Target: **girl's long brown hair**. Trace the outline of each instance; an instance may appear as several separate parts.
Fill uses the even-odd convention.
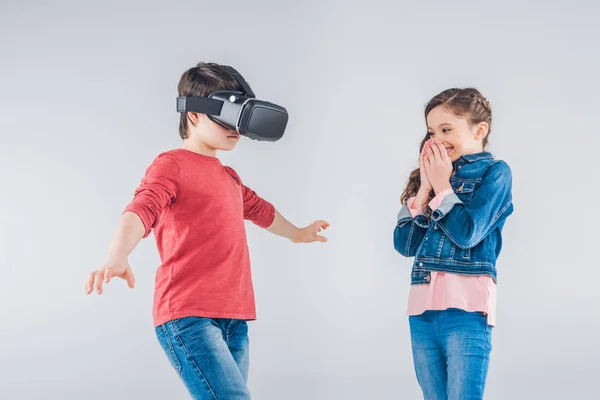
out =
[[[467,118],[472,125],[485,122],[490,126],[488,133],[483,140],[484,150],[487,145],[492,122],[492,111],[489,103],[483,95],[475,88],[452,88],[444,91],[433,97],[425,107],[425,121],[430,112],[437,106],[444,106],[451,112],[457,116]],[[418,168],[410,173],[407,185],[401,197],[403,203],[417,194],[421,184],[420,177],[420,169]],[[421,153],[425,144],[430,137],[428,132],[420,143],[419,154]],[[430,215],[431,210],[428,206],[426,210],[426,215]],[[431,191],[429,201],[436,195]]]

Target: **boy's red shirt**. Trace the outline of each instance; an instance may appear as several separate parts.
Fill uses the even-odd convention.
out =
[[[161,262],[156,275],[153,314],[154,325],[158,326],[174,319],[190,316],[252,320],[256,319],[255,302],[244,219],[250,220],[264,229],[274,222],[275,208],[243,184],[234,170],[221,164],[219,159],[202,155],[183,149],[177,149],[160,154],[147,169],[146,173],[131,202],[124,210],[136,213],[141,219],[146,229],[144,238],[154,231]]]

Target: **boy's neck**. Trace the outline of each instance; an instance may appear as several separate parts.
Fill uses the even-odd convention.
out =
[[[210,147],[203,143],[199,142],[193,142],[188,139],[184,139],[183,144],[180,148],[209,157],[215,157],[216,159],[217,154],[217,150]]]

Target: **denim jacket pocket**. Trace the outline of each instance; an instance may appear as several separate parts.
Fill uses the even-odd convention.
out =
[[[452,181],[451,184],[453,190],[458,197],[466,206],[471,200],[476,187],[475,182],[457,181]]]

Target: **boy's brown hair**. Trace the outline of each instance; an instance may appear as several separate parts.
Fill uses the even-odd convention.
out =
[[[182,74],[178,86],[178,96],[199,96],[206,97],[212,92],[218,90],[240,90],[239,84],[236,80],[223,66],[216,63],[211,63],[200,62],[196,66],[189,69]],[[182,139],[188,138],[188,124],[191,123],[186,113],[181,113],[179,127],[179,133]]]

